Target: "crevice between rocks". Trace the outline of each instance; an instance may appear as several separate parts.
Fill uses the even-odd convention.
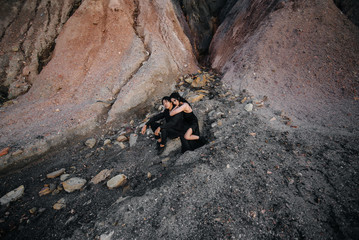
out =
[[[56,44],[56,40],[59,34],[58,27],[60,23],[61,19],[61,11],[59,11],[57,24],[55,28],[56,30],[56,35],[52,40],[52,42],[48,43],[46,47],[39,53],[38,54],[37,59],[38,57],[38,64],[37,73],[40,74],[42,70],[50,61],[52,57],[52,54],[55,48]],[[74,2],[66,20],[67,21],[75,12],[78,9],[82,2],[82,0],[80,0]],[[48,27],[51,22],[51,3],[49,0],[46,5],[46,9],[48,16],[47,22],[46,31],[47,32]],[[35,17],[38,9],[38,5],[39,3],[37,1],[37,5],[35,15]]]
[[[120,87],[116,93],[114,93],[114,96],[112,100],[108,102],[103,102],[108,104],[110,104],[109,105],[105,114],[105,122],[107,122],[109,115],[110,110],[111,112],[112,106],[117,100],[118,96],[121,91],[121,89],[129,83],[133,78],[136,74],[140,70],[144,63],[148,61],[148,60],[151,56],[151,51],[150,49],[145,42],[145,37],[142,33],[141,35],[138,29],[139,27],[138,18],[141,12],[140,11],[140,4],[138,0],[134,0],[135,8],[132,15],[133,19],[133,26],[132,26],[136,36],[140,39],[146,52],[146,54],[145,58],[139,65],[130,75],[127,80],[125,80],[121,87]]]

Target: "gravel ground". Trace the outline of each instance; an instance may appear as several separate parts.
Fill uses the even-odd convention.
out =
[[[156,155],[154,141],[150,136],[139,135],[136,145],[123,149],[116,145],[103,146],[104,139],[116,139],[120,131],[140,133],[141,118],[132,124],[98,137],[99,141],[93,149],[88,148],[83,141],[41,157],[31,166],[1,177],[1,196],[21,185],[25,186],[25,196],[6,206],[0,206],[0,236],[4,239],[287,239],[356,239],[359,233],[359,212],[358,165],[359,140],[358,129],[337,128],[333,129],[324,126],[310,125],[298,126],[282,113],[272,111],[265,101],[259,101],[244,93],[236,96],[222,89],[219,83],[214,83],[207,97],[194,104],[195,113],[203,120],[203,134],[209,140],[208,144],[194,151],[181,154],[175,150],[167,157]],[[81,191],[70,193],[64,191],[39,197],[38,193],[45,184],[60,185],[60,178],[47,179],[46,174],[63,167],[69,175],[83,178],[88,181]],[[125,174],[129,180],[126,186],[111,190],[106,187],[106,180],[96,185],[88,182],[103,169],[113,169],[111,177],[121,173]],[[51,207],[61,198],[65,198],[66,207],[57,211]],[[249,112],[244,109],[248,103],[253,103],[254,109]],[[194,93],[183,86],[179,90],[189,94]]]

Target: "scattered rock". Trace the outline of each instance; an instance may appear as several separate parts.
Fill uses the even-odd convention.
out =
[[[161,155],[164,156],[168,156],[172,153],[176,151],[180,150],[181,146],[181,143],[179,138],[178,138],[168,141],[164,151]]]
[[[24,76],[28,76],[30,73],[30,68],[27,66],[26,65],[23,69],[22,74]]]
[[[31,214],[35,214],[37,210],[37,209],[38,208],[34,207],[29,210],[29,211]]]
[[[70,175],[71,174],[62,174],[60,177],[60,179],[62,182],[68,179]]]
[[[128,141],[128,138],[124,135],[122,135],[118,137],[117,140],[119,142],[123,142]]]
[[[270,122],[275,121],[277,119],[274,117],[270,119]]]
[[[248,112],[251,112],[253,109],[253,104],[250,103],[246,105],[244,109]]]
[[[0,197],[0,201],[1,205],[5,205],[9,203],[17,200],[23,196],[24,192],[24,186],[22,185],[8,193],[1,198]]]
[[[19,149],[17,150],[11,154],[13,155],[11,156],[17,156],[23,153],[23,150]]]
[[[120,149],[125,149],[126,147],[126,145],[122,142],[118,142],[117,140],[114,144],[119,146],[122,148]]]
[[[254,132],[248,134],[252,136],[255,137],[256,135],[256,133],[252,133]]]
[[[109,145],[111,144],[111,140],[110,139],[106,139],[104,142],[104,146]]]
[[[130,137],[129,141],[130,145],[130,147],[134,146],[136,144],[138,136],[137,134],[131,134]]]
[[[52,192],[51,191],[49,187],[48,186],[44,186],[39,193],[39,195],[40,197],[48,194]]]
[[[193,80],[190,76],[188,79],[187,77],[184,81],[189,84],[192,84]]]
[[[90,139],[88,139],[85,143],[85,145],[89,147],[89,148],[93,148],[96,144],[96,139],[92,138]]]
[[[206,86],[207,80],[206,75],[200,75],[196,77],[193,81],[191,85],[192,87],[196,88],[200,88]]]
[[[114,169],[108,170],[109,169],[105,169],[103,170],[94,177],[92,178],[91,183],[96,184],[97,184],[104,180],[109,176],[110,176],[113,170]]]
[[[124,174],[120,174],[110,179],[107,183],[107,187],[110,189],[112,189],[125,185],[126,181],[127,183],[127,178]]]
[[[7,147],[3,149],[0,151],[0,157],[8,154],[10,149],[10,147]]]
[[[65,172],[65,168],[62,168],[62,169],[55,171],[51,173],[47,174],[47,178],[48,178],[52,179],[57,177],[61,175]]]
[[[75,178],[70,178],[70,179],[64,182],[63,181],[63,186],[65,191],[70,193],[76,190],[78,190],[82,188],[85,185],[86,181],[87,180],[79,178],[77,177],[73,177]]]
[[[147,174],[147,178],[149,179],[153,176],[152,175],[149,171]]]
[[[62,208],[66,207],[66,203],[64,198],[62,198],[56,202],[53,206],[53,209],[58,210],[62,209]]]
[[[203,99],[205,95],[204,94],[201,94],[194,96],[188,99],[188,100],[190,103],[194,103],[199,101]]]
[[[103,234],[100,236],[100,240],[111,240],[114,233],[114,231],[111,232],[107,234]]]

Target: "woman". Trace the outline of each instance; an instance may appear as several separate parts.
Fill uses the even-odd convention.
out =
[[[187,150],[193,150],[204,145],[206,141],[201,137],[200,136],[198,121],[197,117],[194,114],[191,105],[182,97],[176,92],[175,92],[170,95],[170,97],[172,102],[174,106],[174,107],[170,112],[170,116],[173,116],[181,112],[183,112],[184,127],[185,129],[184,139],[189,141],[189,146],[185,147],[182,151],[183,152]]]

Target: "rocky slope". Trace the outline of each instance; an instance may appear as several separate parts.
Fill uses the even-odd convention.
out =
[[[14,101],[7,102],[1,109],[1,116],[0,125],[2,132],[0,139],[0,148],[10,147],[11,151],[6,158],[1,159],[0,166],[2,170],[17,164],[25,164],[28,157],[48,151],[52,147],[62,145],[77,136],[83,136],[105,124],[112,125],[122,123],[134,114],[152,105],[153,100],[172,91],[175,83],[174,79],[181,74],[197,71],[197,64],[190,43],[183,31],[174,5],[166,1],[150,2],[128,1],[121,5],[118,1],[91,1],[83,2],[77,11],[66,23],[56,40],[56,46],[50,61],[32,83],[32,87],[26,94],[19,97]],[[10,154],[19,150],[23,152],[15,156]]]
[[[267,96],[272,108],[279,111],[284,111],[292,117],[296,124],[316,124],[329,127],[350,128],[357,124],[358,114],[358,94],[359,86],[357,70],[359,66],[359,34],[358,27],[351,23],[338,9],[332,1],[296,1],[275,5],[275,1],[268,1],[259,8],[255,8],[248,5],[249,1],[243,1],[237,3],[231,11],[232,18],[227,18],[219,28],[212,43],[212,66],[224,73],[223,82],[229,87],[238,92],[245,90],[259,97]],[[220,44],[226,41],[226,45]]]
[[[33,80],[31,90],[1,107],[0,161],[3,165],[0,193],[0,237],[6,239],[119,239],[125,238],[185,239],[355,239],[358,234],[359,214],[357,183],[359,167],[358,88],[358,28],[342,14],[332,1],[278,1],[274,0],[222,1],[84,1],[62,28],[50,61]],[[180,154],[178,140],[170,141],[164,154],[157,157],[151,132],[143,136],[138,133],[147,117],[158,112],[161,97],[175,89],[192,102],[208,144],[194,151]],[[206,59],[218,73],[198,71],[196,57],[205,63]],[[215,30],[208,56],[201,56],[209,39]],[[28,163],[26,167],[8,173],[6,167],[16,167]],[[120,186],[113,189],[116,176],[122,180],[125,174],[127,181],[116,183]]]
[[[325,131],[313,128],[294,128],[287,124],[287,117],[272,112],[269,119],[262,116],[268,114],[268,104],[252,98],[248,95],[237,96],[220,87],[219,77],[214,77],[200,90],[205,96],[193,105],[196,113],[204,123],[203,133],[211,143],[195,151],[179,154],[178,141],[171,141],[168,147],[175,147],[164,155],[157,157],[154,140],[151,134],[143,136],[139,134],[143,123],[139,119],[116,131],[109,132],[102,137],[95,137],[95,144],[87,146],[82,142],[43,157],[39,163],[2,178],[1,194],[5,194],[5,189],[12,190],[23,184],[26,190],[19,199],[1,207],[0,234],[5,239],[146,239],[269,239],[353,239],[357,236],[358,194],[356,181],[359,168],[357,162],[359,141],[358,135],[345,131]],[[62,182],[75,177],[87,182],[69,194]],[[124,174],[128,179],[126,185],[110,190],[108,181],[119,174]],[[194,89],[187,82],[181,82],[179,89],[187,99],[198,95],[198,88]],[[54,178],[47,177],[51,173],[62,168],[65,174]],[[159,110],[154,108],[149,110],[152,115]],[[124,136],[130,139],[122,143]],[[107,169],[108,174],[100,174]]]

